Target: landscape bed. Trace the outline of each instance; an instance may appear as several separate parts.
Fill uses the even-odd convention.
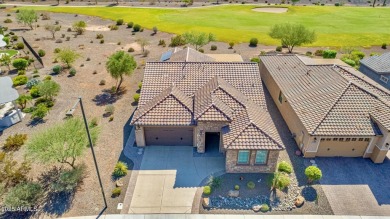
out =
[[[328,46],[332,47],[353,46],[362,46],[367,47],[377,45],[381,45],[390,39],[390,22],[383,22],[390,19],[390,8],[348,7],[322,6],[289,6],[287,13],[264,13],[253,11],[254,8],[259,8],[252,5],[223,5],[225,6],[197,8],[146,8],[124,7],[70,7],[30,6],[24,8],[31,8],[36,10],[97,16],[107,19],[116,20],[122,17],[125,22],[131,22],[137,23],[146,28],[151,29],[155,26],[161,31],[179,34],[192,30],[215,33],[218,41],[231,42],[248,42],[250,38],[257,37],[260,43],[266,45],[278,45],[280,41],[269,38],[268,33],[272,25],[286,22],[299,23],[317,32],[317,41],[307,46]]]

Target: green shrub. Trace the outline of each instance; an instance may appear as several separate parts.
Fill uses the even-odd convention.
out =
[[[142,82],[139,82],[138,85],[138,87],[141,91],[142,86]]]
[[[251,38],[249,44],[250,47],[257,47],[258,41],[258,39],[256,38]]]
[[[185,45],[186,43],[184,39],[181,35],[177,35],[177,36],[171,38],[171,41],[169,45],[171,47],[176,47]]]
[[[133,96],[134,102],[138,103],[140,96],[140,94],[134,94]]]
[[[104,38],[103,34],[97,34],[96,37],[96,39],[103,39]]]
[[[14,77],[13,80],[13,84],[14,86],[18,86],[26,84],[28,80],[27,76],[21,75]]]
[[[160,38],[158,45],[158,46],[162,46],[165,47],[166,45],[166,44],[165,40],[161,39]]]
[[[128,22],[127,24],[127,28],[132,28],[134,24],[133,22]]]
[[[314,54],[316,55],[314,56],[323,56],[323,50],[316,50]]]
[[[95,117],[91,120],[89,127],[90,125],[91,128],[99,126],[98,125],[98,119],[99,118]]]
[[[356,66],[356,64],[354,60],[347,58],[342,58],[341,60],[352,67]]]
[[[214,189],[220,188],[222,184],[222,178],[218,177],[210,176],[208,180],[207,185]]]
[[[43,119],[47,114],[49,110],[49,108],[45,105],[47,104],[41,103],[43,104],[38,104],[37,106],[31,114],[31,118],[34,119]]]
[[[12,20],[8,18],[4,20],[4,23],[12,23]]]
[[[381,47],[383,49],[387,49],[387,43],[383,43]]]
[[[42,82],[38,79],[32,78],[34,79],[29,80],[26,84],[26,88],[30,89],[34,86],[38,85],[38,84]]]
[[[79,165],[81,166],[77,166],[73,169],[67,170],[62,170],[58,179],[52,182],[51,185],[53,189],[54,190],[58,192],[71,192],[75,190],[80,184],[83,180],[85,176],[86,170],[86,166],[84,165]]]
[[[71,68],[69,72],[70,77],[71,76],[75,76],[76,74],[76,70],[73,68]]]
[[[110,30],[117,30],[120,28],[116,25],[111,25],[109,26]]]
[[[201,48],[197,50],[200,51],[198,52],[204,53],[204,49]]]
[[[117,187],[113,189],[112,192],[112,197],[116,197],[120,196],[121,192],[121,188],[119,187]]]
[[[104,42],[104,39],[101,39],[100,42],[100,44],[104,44],[105,40]]]
[[[29,63],[26,59],[20,58],[15,59],[12,63],[13,67],[14,67],[18,70],[25,70],[29,64]]]
[[[35,98],[40,97],[39,89],[35,86],[34,86],[30,89],[30,93],[31,97]]]
[[[10,41],[9,37],[4,37],[3,40],[6,44],[7,45],[9,45]]]
[[[45,52],[44,50],[40,49],[39,51],[38,49],[38,54],[40,57],[44,57],[46,53]]]
[[[54,51],[54,53],[58,53],[62,50],[59,48],[55,48]]]
[[[235,185],[234,188],[235,190],[239,190],[240,188],[240,186],[239,185]]]
[[[18,36],[15,35],[11,37],[11,40],[15,42],[16,41],[18,40]]]
[[[105,85],[106,83],[106,81],[104,79],[100,81],[99,85]]]
[[[22,42],[20,42],[16,44],[16,49],[19,50],[25,49],[23,48],[25,47],[24,44]]]
[[[312,52],[311,51],[307,51],[305,54],[306,56],[311,57],[312,56]]]
[[[46,106],[46,107],[50,108],[54,106],[54,101],[49,99],[44,98],[40,98],[36,100],[34,104],[34,106],[38,106],[40,104],[45,104]]]
[[[351,55],[354,56],[360,60],[364,58],[365,57],[365,53],[361,51],[357,50],[355,50],[351,52]]]
[[[119,161],[115,166],[113,174],[113,176],[118,177],[122,177],[126,175],[127,175],[128,167],[126,163]]]
[[[43,192],[43,190],[40,184],[32,182],[24,182],[26,183],[21,183],[17,185],[10,190],[5,198],[4,205],[10,207],[31,207],[37,203],[38,199],[42,196]]]
[[[285,161],[283,161],[279,163],[278,166],[278,171],[283,172],[290,174],[292,171],[292,166],[288,163]]]
[[[323,52],[323,58],[328,59],[332,59],[336,58],[337,52],[338,51],[332,50],[326,50],[324,51]]]
[[[257,57],[253,57],[253,59],[252,57],[250,61],[253,62],[259,63],[260,61],[261,60]]]
[[[14,134],[16,135],[11,135],[7,138],[3,147],[4,150],[7,151],[14,151],[19,150],[21,146],[25,143],[27,139],[27,135],[25,134]]]
[[[286,173],[282,172],[275,172],[270,178],[270,183],[271,189],[277,189],[281,190],[285,189],[289,184],[290,186],[290,179]]]
[[[116,25],[119,25],[117,26],[122,25],[123,25],[124,21],[123,19],[119,19],[116,21]]]
[[[25,75],[26,73],[26,71],[24,70],[18,70],[18,74],[16,75]]]
[[[305,169],[305,174],[308,179],[309,183],[314,182],[312,181],[320,180],[322,177],[322,172],[318,167],[312,166],[310,166]]]
[[[251,181],[250,180],[247,184],[248,189],[254,189],[255,187],[255,183]]]
[[[339,7],[337,6],[341,6],[341,4],[337,2],[336,1],[335,6]]]
[[[270,208],[268,205],[269,204],[262,204],[262,205],[260,209],[261,212],[268,212]]]
[[[203,189],[203,194],[207,196],[211,194],[212,190],[210,186],[204,186]]]
[[[141,26],[139,24],[135,24],[133,27],[133,31],[135,32],[139,32],[141,30]]]
[[[282,52],[282,46],[277,46],[276,49],[277,52]]]
[[[209,48],[213,51],[217,50],[217,46],[215,45],[211,45],[211,48]]]
[[[232,49],[235,44],[234,42],[229,42],[229,49]]]
[[[110,115],[114,114],[115,110],[115,108],[112,104],[108,104],[110,105],[107,105],[105,109],[105,114],[106,112],[109,116]]]
[[[53,72],[53,73],[58,74],[62,71],[62,67],[60,65],[56,65],[52,68]]]
[[[52,77],[49,75],[45,76],[46,77],[42,80],[45,81],[50,81]]]
[[[129,53],[130,51],[130,53],[135,51],[134,48],[130,47],[128,50]]]

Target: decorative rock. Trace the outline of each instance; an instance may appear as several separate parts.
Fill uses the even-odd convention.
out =
[[[302,152],[300,150],[296,150],[295,153],[296,156],[301,156]]]
[[[310,160],[311,165],[312,164],[315,164],[316,163],[315,160]]]
[[[202,201],[202,204],[204,208],[206,208],[210,207],[210,199],[208,197],[204,197]]]
[[[123,186],[123,182],[121,180],[117,180],[116,183],[116,187],[122,187]]]
[[[260,204],[256,204],[252,206],[252,210],[255,212],[259,212],[261,208],[262,205]]]
[[[228,192],[228,196],[231,197],[238,197],[239,195],[239,190],[231,190]]]
[[[295,199],[294,204],[296,207],[300,207],[304,204],[305,200],[303,196],[299,196]]]

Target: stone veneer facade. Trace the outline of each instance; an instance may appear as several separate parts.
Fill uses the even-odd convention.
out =
[[[269,150],[268,153],[269,153],[267,163],[266,165],[256,165],[255,162],[256,150],[251,150],[250,155],[250,161],[248,165],[237,164],[237,162],[238,150],[227,150],[226,153],[226,159],[225,164],[227,173],[260,173],[260,172],[264,173],[268,173],[275,172],[276,169],[279,152],[278,150]]]
[[[195,128],[194,140],[194,144],[197,148],[197,152],[200,153],[204,153],[205,151],[205,140],[206,132],[217,132],[221,133],[221,128],[229,124],[225,122],[198,122],[197,126]],[[220,143],[219,148],[220,152],[224,152],[222,134],[220,134]]]

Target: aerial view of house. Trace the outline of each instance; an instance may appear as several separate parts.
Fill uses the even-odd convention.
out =
[[[390,6],[387,0],[312,1],[308,0],[277,1],[257,0],[223,1],[177,0],[86,1],[80,0],[2,0],[0,4],[0,218],[11,219],[65,218],[74,219],[100,218],[115,219],[322,219],[390,219],[390,34]]]

